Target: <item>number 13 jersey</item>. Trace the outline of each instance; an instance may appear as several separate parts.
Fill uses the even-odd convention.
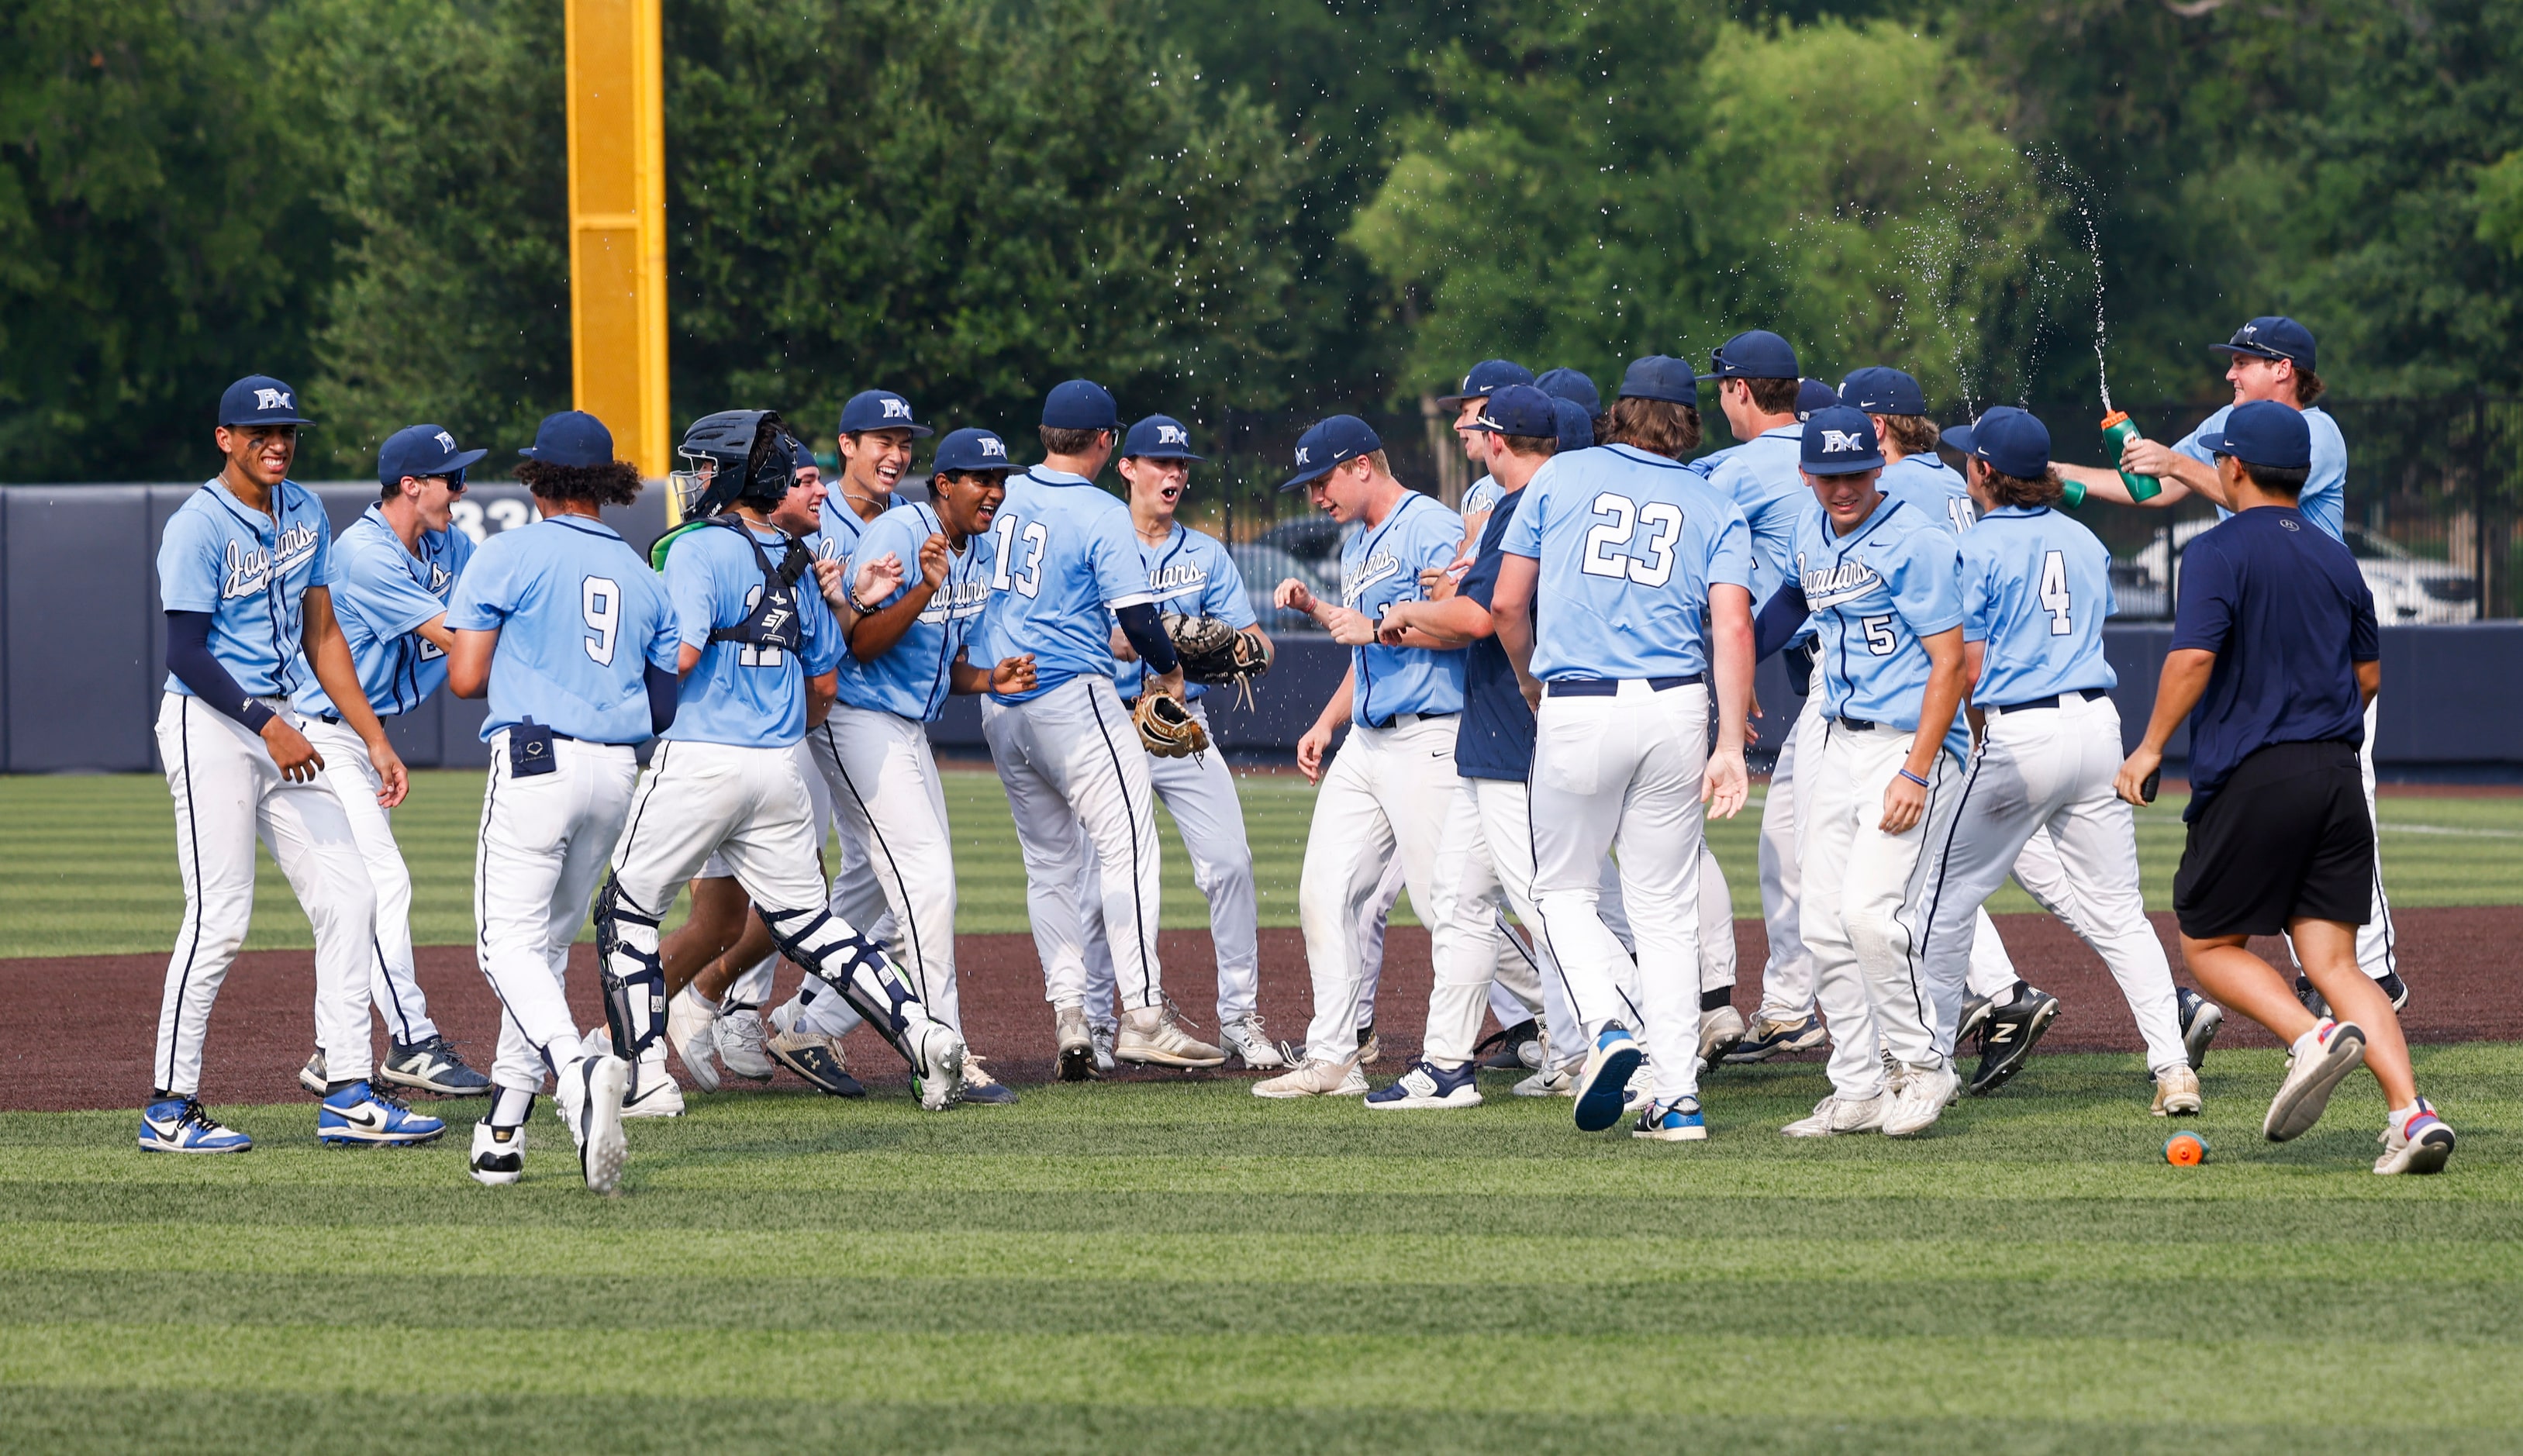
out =
[[[1030,692],[992,696],[1001,703],[1024,702],[1080,676],[1112,677],[1115,670],[1106,611],[1155,600],[1127,505],[1081,476],[1037,466],[1012,476],[990,531],[996,557],[989,603],[972,659],[986,664],[1028,653],[1035,657],[1036,686]]]

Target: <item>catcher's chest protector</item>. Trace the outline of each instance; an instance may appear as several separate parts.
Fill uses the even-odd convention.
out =
[[[811,566],[812,557],[793,537],[789,539],[781,564],[774,566],[760,542],[739,518],[730,515],[713,518],[711,524],[734,530],[750,547],[764,576],[764,584],[750,613],[736,627],[713,629],[710,641],[736,641],[759,648],[768,647],[795,652],[803,638],[796,591],[798,581]]]

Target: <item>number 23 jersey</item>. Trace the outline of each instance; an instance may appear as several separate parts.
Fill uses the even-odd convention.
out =
[[[614,744],[640,743],[652,735],[643,673],[650,664],[672,673],[677,663],[676,615],[656,575],[610,528],[585,518],[556,516],[493,537],[474,552],[459,579],[446,617],[450,631],[499,631],[488,686],[489,714],[480,734],[484,740],[528,719],[576,739]]]

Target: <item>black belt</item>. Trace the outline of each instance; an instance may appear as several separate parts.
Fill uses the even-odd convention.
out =
[[[1870,721],[1845,718],[1826,719],[1827,723],[1834,725],[1846,730],[1863,732],[1873,730],[1880,726]]]
[[[1408,720],[1408,726],[1414,726],[1419,723],[1445,720],[1459,717],[1456,712],[1441,713],[1400,713],[1388,715],[1381,720],[1369,720],[1367,726],[1381,730],[1390,728],[1404,720]]]
[[[2110,694],[2107,688],[2086,688],[2068,694],[2053,694],[2039,698],[1990,708],[1985,710],[2002,714],[2034,709],[2055,709],[2059,707],[2064,696],[2075,696],[2089,702],[2105,698]]]
[[[338,715],[327,712],[316,715],[320,722],[333,726],[341,726],[343,721]]]
[[[1585,679],[1554,679],[1547,684],[1546,690],[1548,696],[1616,696],[1624,681],[1642,681],[1654,691],[1663,691],[1686,685],[1703,684],[1707,678],[1703,672],[1690,675],[1648,678],[1643,680]]]

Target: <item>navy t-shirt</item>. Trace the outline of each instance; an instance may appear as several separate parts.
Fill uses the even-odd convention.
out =
[[[1458,727],[1455,759],[1460,776],[1524,781],[1530,775],[1537,733],[1536,717],[1524,699],[1512,665],[1495,635],[1470,642],[1464,665],[1464,705]],[[1501,561],[1500,543],[1526,492],[1519,490],[1501,496],[1492,509],[1478,544],[1476,558],[1459,585],[1457,593],[1492,608]]]
[[[2217,654],[2208,686],[2190,721],[2193,796],[2184,819],[2194,819],[2244,759],[2276,742],[2362,740],[2363,702],[2354,664],[2379,659],[2379,628],[2371,594],[2350,550],[2294,508],[2269,506],[2243,511],[2193,540],[2184,551],[2171,649],[2204,649]]]

